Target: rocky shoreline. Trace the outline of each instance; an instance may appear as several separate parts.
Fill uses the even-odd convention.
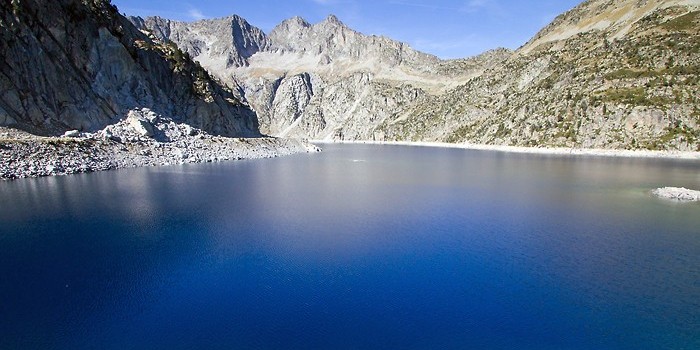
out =
[[[688,151],[662,151],[640,150],[612,149],[576,148],[530,147],[464,143],[422,142],[398,141],[367,141],[323,140],[309,140],[315,144],[363,144],[392,145],[426,147],[453,148],[473,150],[531,154],[550,155],[577,156],[615,157],[638,158],[660,158],[671,159],[700,160],[700,152]]]
[[[231,138],[212,135],[186,124],[178,124],[170,119],[159,116],[146,109],[130,112],[128,117],[115,124],[93,133],[83,133],[76,131],[69,131],[62,137],[42,137],[9,128],[0,128],[0,179],[7,180],[22,178],[72,174],[142,166],[158,166],[191,163],[213,162],[246,159],[269,158],[299,153],[320,151],[320,149],[302,140],[284,139],[264,137],[258,138]]]

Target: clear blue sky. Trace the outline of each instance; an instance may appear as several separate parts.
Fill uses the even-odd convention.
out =
[[[212,0],[202,1],[180,0],[111,0],[123,13],[145,17],[155,15],[172,19],[188,21],[205,18],[225,17],[234,13],[241,16],[267,33],[282,20],[298,15],[313,23],[319,22],[330,14],[334,14],[350,27],[365,34],[383,35],[410,44],[413,48],[445,58],[458,58],[472,56],[497,47],[517,48],[523,44],[557,15],[574,7],[583,0],[362,0]]]

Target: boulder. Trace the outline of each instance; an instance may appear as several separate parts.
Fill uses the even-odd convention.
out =
[[[127,120],[128,124],[134,131],[142,136],[153,137],[154,133],[152,124],[147,120],[145,116],[137,111],[131,111],[128,115]]]
[[[80,137],[81,134],[80,131],[76,130],[69,130],[71,131],[66,131],[63,135],[63,137],[67,137],[74,138]]]

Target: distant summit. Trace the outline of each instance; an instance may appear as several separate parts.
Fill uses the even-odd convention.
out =
[[[331,25],[346,27],[346,25],[338,19],[339,18],[332,14],[328,16],[327,16],[322,23],[326,24]]]
[[[199,62],[212,71],[216,71],[233,67],[246,66],[250,57],[261,50],[266,50],[270,44],[268,39],[263,31],[251,25],[244,19],[236,15],[223,18],[202,20],[190,23],[186,22],[173,21],[159,17],[149,17],[145,19],[138,17],[130,17],[131,21],[140,29],[150,32],[160,40],[173,41],[184,51],[192,57],[209,57],[211,60]]]
[[[299,16],[296,16],[289,19],[283,21],[275,28],[279,27],[283,28],[285,27],[289,27],[306,28],[311,26],[312,25],[303,18]]]

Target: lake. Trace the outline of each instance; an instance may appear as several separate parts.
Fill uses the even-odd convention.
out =
[[[59,177],[0,182],[0,348],[5,349],[655,349],[700,349],[700,203],[682,204],[654,198],[648,192],[655,187],[676,186],[700,189],[700,163],[692,161],[533,155],[420,147],[365,145],[324,145],[324,153],[263,160],[132,169]]]

